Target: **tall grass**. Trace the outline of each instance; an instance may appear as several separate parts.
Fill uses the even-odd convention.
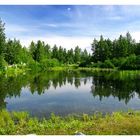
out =
[[[76,131],[79,131],[87,135],[136,135],[140,134],[140,112],[138,111],[124,112],[116,112],[111,114],[107,114],[104,116],[100,113],[95,114],[91,115],[83,114],[83,116],[77,117],[72,115],[70,116],[64,117],[56,116],[53,114],[51,114],[51,117],[47,119],[44,118],[40,119],[40,120],[34,117],[30,117],[28,113],[24,112],[9,112],[5,110],[1,110],[3,111],[0,111],[0,134],[3,135],[21,135],[28,134],[32,133],[40,135],[74,135]]]

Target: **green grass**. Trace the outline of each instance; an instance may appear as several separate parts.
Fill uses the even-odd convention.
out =
[[[4,72],[7,76],[14,76],[25,73],[27,70],[24,68],[20,69],[22,68],[11,68],[13,67],[9,68]]]
[[[80,69],[80,71],[84,70],[85,71],[92,71],[90,72],[94,71],[98,71],[96,72],[101,71],[115,71],[118,69],[104,68],[93,68],[83,67],[79,67],[75,65],[68,65],[70,66],[65,66],[61,67],[63,66],[59,67],[52,67],[47,70],[50,70],[55,71],[64,70],[68,70],[79,71]]]
[[[49,119],[42,119],[40,120],[34,117],[30,117],[28,113],[24,112],[12,112],[10,113],[5,110],[1,110],[3,111],[0,111],[0,134],[3,135],[15,135],[34,134],[32,133],[39,135],[74,135],[76,131],[79,131],[87,135],[136,135],[140,134],[140,112],[132,111],[128,113],[129,112],[116,112],[109,115],[109,114],[104,116],[98,113],[99,114],[95,114],[88,116],[87,114],[83,114],[83,116],[75,117],[77,116],[71,116],[63,117],[55,116],[53,113]]]
[[[78,70],[82,70],[91,71],[116,71],[118,69],[114,68],[115,69],[109,68],[93,68],[95,67],[92,68],[88,67],[90,68],[86,67],[78,67]]]
[[[120,71],[122,72],[123,70],[118,70],[117,68],[111,69],[113,68],[96,68],[92,67],[94,68],[86,67],[78,67],[78,65],[66,65],[68,66],[63,66],[51,67],[45,70],[48,71],[59,71],[68,70],[79,71],[83,71],[98,72],[107,72]],[[26,67],[20,68],[9,67],[7,70],[3,71],[0,70],[0,75],[6,74],[8,76],[12,76],[21,74],[25,73],[29,71],[31,71],[33,70]],[[140,73],[140,70],[125,70],[123,71],[129,73],[135,72],[133,73]],[[39,72],[38,69],[37,71]]]
[[[51,67],[46,70],[49,70],[54,71],[67,70],[73,70],[77,68],[76,66],[64,66],[62,67]]]

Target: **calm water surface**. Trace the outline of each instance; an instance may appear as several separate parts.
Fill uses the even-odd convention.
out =
[[[39,117],[48,117],[53,111],[57,115],[65,116],[69,114],[82,114],[84,113],[91,114],[97,111],[105,113],[109,112],[110,113],[114,111],[118,111],[122,110],[125,111],[129,109],[140,110],[140,75],[138,74],[127,72],[100,72],[70,71],[61,71],[59,72],[50,72],[34,74],[29,74],[11,77],[4,76],[0,77],[0,108],[5,108],[10,111],[28,111],[31,115]]]

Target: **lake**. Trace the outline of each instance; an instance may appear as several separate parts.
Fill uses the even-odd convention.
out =
[[[56,115],[65,116],[71,114],[77,114],[79,115],[84,113],[88,114],[92,114],[96,112],[109,113],[116,111],[127,111],[128,109],[139,110],[140,108],[140,76],[139,72],[110,72],[74,71],[51,71],[53,72],[31,73],[31,72],[27,74],[16,76],[9,77],[5,75],[0,77],[0,110],[5,108],[10,111],[25,111],[29,112],[32,116],[41,117],[48,117],[53,111]]]

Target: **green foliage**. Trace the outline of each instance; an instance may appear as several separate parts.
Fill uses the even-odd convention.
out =
[[[34,61],[35,60],[36,61],[37,60],[36,53],[36,46],[34,42],[32,41],[29,47],[29,51]]]
[[[67,50],[61,46],[54,45],[52,48],[49,44],[45,44],[45,42],[38,40],[36,43],[32,41],[29,47],[30,48],[23,47],[20,42],[21,41],[14,39],[15,40],[8,39],[6,42],[6,36],[4,32],[5,30],[4,25],[5,25],[0,19],[0,57],[1,55],[0,62],[0,69],[4,69],[4,67],[7,63],[12,66],[16,64],[24,64],[30,69],[35,69],[35,71],[40,70],[45,70],[49,68],[49,67],[66,66],[73,64],[79,65],[81,67],[91,67],[108,68],[112,68],[116,67],[121,69],[130,70],[134,70],[139,69],[139,67],[140,43],[136,43],[132,38],[129,32],[124,36],[120,35],[119,38],[112,41],[108,38],[109,39],[106,39],[101,35],[99,40],[94,39],[93,43],[91,45],[91,50],[93,51],[92,56],[88,54],[87,50],[82,50],[78,45],[74,48]],[[137,56],[133,58],[133,54]]]
[[[45,59],[40,62],[40,65],[42,70],[47,70],[47,69],[52,67],[56,67],[60,65],[57,59],[53,58],[55,59]]]
[[[54,47],[52,49],[52,58],[58,58],[58,48],[55,44]]]
[[[91,61],[87,59],[87,60],[84,61],[79,64],[79,67],[89,67],[87,66],[91,67],[92,66],[92,62]]]
[[[93,64],[92,66],[94,67],[103,68],[105,67],[104,63],[100,61],[98,61],[98,62]]]
[[[74,53],[72,47],[69,51],[68,49],[67,56],[67,63],[69,64],[73,64],[74,62]]]
[[[87,67],[87,63],[88,62],[84,61],[80,63],[79,66],[80,67]]]
[[[131,56],[127,57],[125,61],[124,62],[123,64],[122,62],[122,66],[121,64],[120,69],[127,70],[140,70],[140,56],[133,55],[129,55]]]
[[[40,71],[40,64],[36,61],[32,60],[27,63],[27,68],[28,68],[33,71],[37,71],[35,72]]]
[[[66,50],[66,49],[61,47],[60,45],[59,49],[55,44],[52,49],[48,44],[46,46],[44,42],[38,41],[37,44],[32,41],[30,47],[29,46],[29,51],[33,59],[34,60],[39,62],[41,67],[44,69],[48,68],[49,67],[54,67],[59,65],[59,66],[63,65],[76,64],[76,63],[78,64],[82,61],[89,61],[89,56],[86,49],[83,51],[77,46],[74,51],[72,48],[70,50]]]
[[[6,61],[5,61],[3,56],[0,56],[0,70],[6,70],[7,65],[8,65]]]
[[[6,62],[7,60],[7,63],[11,65],[20,63],[21,61],[21,55],[22,57],[21,53],[22,47],[19,41],[14,39],[15,40],[8,40],[7,44],[6,45],[4,53],[5,55],[4,54],[5,58]]]
[[[57,116],[53,115],[52,113],[51,118],[45,119],[40,119],[34,118],[28,115],[28,113],[20,112],[8,112],[4,110],[3,110],[1,111],[0,112],[0,134],[3,135],[20,135],[31,134],[33,133],[39,135],[75,135],[75,131],[79,131],[87,135],[139,135],[140,133],[140,124],[138,123],[140,120],[140,112],[135,111],[123,112],[115,112],[111,114],[102,115],[96,114],[91,115],[93,116],[86,115],[88,114],[83,114],[83,117],[69,116],[64,117],[64,118]]]
[[[76,45],[74,52],[75,55],[73,56],[75,57],[74,60],[75,63],[79,63],[81,60],[81,50],[78,45],[77,47]]]
[[[44,57],[44,42],[42,42],[39,40],[36,45],[36,59],[39,63]]]
[[[5,31],[4,33],[5,29],[4,27],[5,23],[4,24],[0,18],[0,54],[1,56],[4,52],[5,47],[4,49],[5,46],[6,40]]]
[[[105,60],[104,64],[103,62],[104,68],[114,68],[114,64],[109,60]]]
[[[126,60],[127,59],[123,57],[121,58],[116,59],[118,58],[114,58],[111,60],[115,67],[118,67],[122,65]]]
[[[44,52],[46,56],[44,57],[48,57],[46,58],[50,59],[52,54],[51,51],[51,46],[48,44],[47,43],[44,47]]]
[[[98,42],[95,38],[92,44],[92,50],[93,52],[92,61],[96,63],[97,64],[91,65],[95,67],[106,68],[114,68],[114,66],[120,68],[120,69],[129,70],[134,70],[139,69],[139,65],[138,61],[139,57],[136,57],[139,55],[140,55],[139,51],[140,45],[133,40],[129,32],[124,36],[120,35],[119,38],[112,41],[108,39],[104,39],[103,36],[101,36],[99,41]],[[136,56],[134,56],[135,54]]]
[[[93,58],[94,62],[101,61],[102,62],[106,60],[106,59],[110,59],[111,58],[111,54],[112,44],[110,40],[109,39],[105,40],[104,39],[102,35],[101,34],[100,39],[98,42],[95,38],[92,44]]]
[[[98,61],[97,63],[94,63],[93,62],[92,67],[105,68],[113,68],[111,69],[115,68],[114,64],[109,60],[105,60],[105,62]]]
[[[62,47],[60,45],[58,52],[58,61],[62,63],[63,63],[65,58],[64,59],[64,55],[63,52],[64,54],[63,50],[64,51]]]
[[[135,44],[135,47],[134,52],[136,55],[140,55],[140,43],[136,43],[138,44]]]

